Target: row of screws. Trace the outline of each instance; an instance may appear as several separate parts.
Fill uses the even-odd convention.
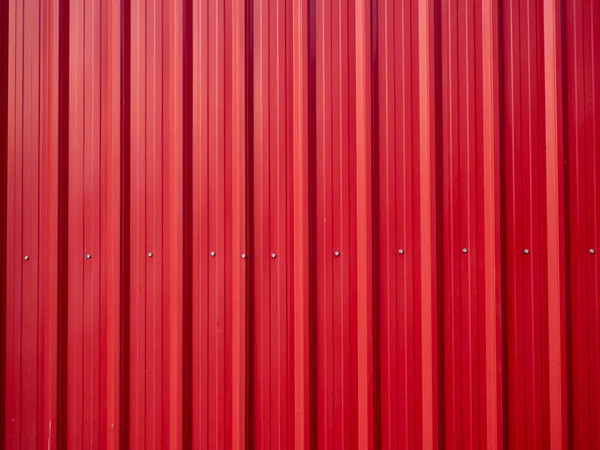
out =
[[[398,252],[401,256],[405,253],[405,249],[399,249]],[[524,249],[523,254],[530,254],[530,249]],[[210,255],[212,257],[216,257],[216,252],[211,250]],[[340,252],[335,250],[334,254],[337,258],[340,256]],[[468,253],[468,249],[463,247],[462,251],[464,254]],[[23,260],[27,261],[30,259],[29,255],[25,255]],[[590,254],[595,254],[595,249],[591,248],[589,251]],[[89,252],[86,256],[86,259],[91,259],[92,256]],[[242,253],[241,256],[242,259],[246,259],[247,255],[244,253]],[[272,253],[270,258],[275,259],[276,257],[276,253]],[[147,257],[152,258],[153,257],[153,253],[149,252]]]

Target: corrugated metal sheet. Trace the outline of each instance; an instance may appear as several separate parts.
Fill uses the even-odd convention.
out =
[[[0,438],[6,448],[392,449],[598,449],[600,445],[600,0],[224,0],[8,0],[1,2],[0,94],[0,221],[1,357]]]

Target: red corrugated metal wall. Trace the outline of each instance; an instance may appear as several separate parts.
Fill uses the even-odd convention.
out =
[[[2,297],[0,312],[0,438],[5,448],[408,449],[598,449],[600,440],[600,0],[4,0],[0,6],[0,290]]]

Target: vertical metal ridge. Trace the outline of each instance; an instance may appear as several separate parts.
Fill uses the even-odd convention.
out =
[[[131,1],[130,15],[131,19],[131,64],[131,104],[130,115],[131,138],[130,149],[131,189],[130,232],[131,240],[129,252],[131,277],[130,286],[130,371],[129,421],[130,429],[129,445],[133,448],[144,448],[145,398],[145,367],[144,363],[145,351],[144,329],[146,318],[144,304],[146,254],[147,250],[146,241],[144,181],[145,160],[142,153],[145,148],[145,89],[146,74],[144,54],[145,20],[144,0]]]
[[[394,2],[380,1],[377,6],[377,37],[378,58],[376,103],[374,107],[380,109],[378,129],[374,129],[374,133],[378,133],[379,154],[377,170],[381,174],[378,181],[379,201],[375,206],[379,211],[379,229],[374,231],[379,234],[380,276],[373,282],[379,285],[379,301],[378,310],[380,328],[374,331],[379,334],[380,345],[379,358],[381,380],[376,395],[381,397],[381,443],[384,448],[392,448],[406,430],[399,423],[399,391],[405,387],[398,384],[397,341],[398,324],[396,322],[399,310],[407,299],[402,299],[396,292],[396,268],[401,266],[399,249],[404,246],[396,231],[398,218],[404,211],[397,213],[396,196],[396,182],[396,177],[397,159],[403,150],[396,143],[396,121],[402,126],[401,119],[396,119],[396,74],[393,67],[396,61],[394,50],[396,22]]]
[[[357,128],[356,148],[357,236],[356,247],[357,269],[357,333],[358,347],[357,351],[358,433],[358,448],[369,449],[374,448],[373,355],[373,286],[372,221],[373,217],[372,176],[373,153],[371,108],[372,104],[371,92],[372,86],[371,60],[372,54],[371,40],[372,36],[372,3],[367,0],[355,0],[356,38],[356,102]]]
[[[505,341],[503,333],[505,318],[502,307],[505,290],[501,272],[502,248],[502,209],[501,178],[503,174],[501,160],[501,141],[500,92],[501,75],[500,34],[500,7],[492,1],[485,1],[482,6],[482,55],[490,55],[487,59],[482,56],[483,98],[483,177],[484,181],[483,206],[484,221],[485,299],[484,309],[485,325],[485,395],[486,415],[485,426],[487,446],[491,449],[504,449],[506,440],[504,434],[505,427],[503,398],[506,387],[503,378],[506,363],[503,359]]]
[[[356,441],[353,436],[354,428],[352,423],[354,395],[352,389],[353,375],[351,367],[351,356],[354,352],[352,341],[351,317],[353,312],[350,303],[355,298],[353,290],[353,281],[350,274],[352,265],[351,256],[352,229],[348,225],[354,215],[354,206],[350,196],[350,184],[353,159],[350,153],[343,150],[354,148],[352,139],[354,135],[350,121],[352,115],[351,108],[355,106],[351,98],[351,91],[350,74],[352,70],[351,54],[352,56],[350,6],[347,2],[340,2],[340,62],[341,66],[339,83],[341,100],[340,105],[341,118],[340,131],[340,145],[338,149],[341,161],[340,202],[340,208],[339,231],[341,235],[339,249],[346,256],[342,262],[340,287],[341,301],[341,313],[342,366],[341,371],[343,390],[341,394],[342,398],[343,422],[343,438],[341,444],[344,448]]]
[[[581,101],[585,98],[584,71],[584,56],[582,12],[583,6],[573,2],[565,7],[565,56],[576,70],[565,72],[565,81],[571,94],[567,98],[566,120],[567,124],[566,134],[569,150],[573,152],[569,156],[570,167],[567,175],[572,184],[566,201],[569,207],[570,225],[570,232],[567,236],[569,244],[567,250],[570,261],[572,273],[569,293],[573,299],[571,312],[572,336],[573,350],[570,355],[572,377],[579,381],[572,384],[571,391],[573,408],[584,408],[590,397],[590,390],[587,365],[590,359],[585,354],[586,329],[585,324],[588,315],[587,306],[587,273],[585,259],[581,257],[585,251],[587,237],[585,219],[587,215],[585,180],[586,164],[585,135],[571,132],[582,125],[585,112]],[[586,449],[589,436],[590,416],[586,413],[581,419],[573,424],[572,444]]]
[[[85,117],[85,84],[83,57],[85,41],[83,28],[85,2],[79,2],[71,5],[69,20],[70,31],[69,54],[69,71],[72,77],[70,81],[68,118],[69,122],[69,195],[68,199],[69,211],[69,229],[68,252],[69,266],[68,311],[67,324],[69,338],[68,342],[67,373],[69,392],[67,396],[67,446],[83,446],[83,385],[87,380],[83,380],[83,335],[77,331],[84,327],[83,266],[85,259],[84,241],[83,180],[85,132],[74,118]]]
[[[294,0],[293,5],[293,88],[293,195],[293,215],[294,219],[293,240],[294,269],[293,288],[293,334],[294,350],[293,354],[294,380],[294,436],[293,449],[302,450],[310,448],[313,441],[311,431],[316,434],[316,430],[311,430],[311,412],[316,410],[311,403],[311,390],[310,325],[311,312],[310,305],[311,290],[310,285],[310,249],[309,245],[310,231],[310,193],[309,119],[309,91],[310,21],[309,6],[300,0]]]
[[[102,240],[106,245],[105,267],[105,284],[104,299],[106,311],[106,330],[104,335],[106,350],[104,363],[106,367],[106,414],[100,424],[103,434],[106,434],[106,448],[118,450],[121,426],[120,400],[122,383],[120,379],[122,342],[120,329],[122,301],[120,276],[122,268],[120,255],[122,251],[121,240],[122,231],[121,222],[121,174],[122,168],[121,157],[122,153],[121,78],[121,40],[120,17],[122,12],[120,2],[114,0],[108,4],[103,4],[103,34],[107,40],[103,65],[107,80],[104,86],[109,105],[105,110],[103,123],[106,128],[104,169],[105,173],[105,185],[106,218],[104,225],[105,229]]]
[[[222,218],[223,224],[222,247],[226,257],[221,276],[225,295],[224,314],[225,332],[221,350],[223,356],[222,381],[224,417],[220,442],[222,448],[230,449],[232,445],[232,433],[226,431],[232,429],[232,358],[227,356],[231,354],[233,328],[232,324],[233,292],[232,280],[233,272],[233,264],[237,264],[241,259],[232,256],[233,226],[234,226],[232,213],[233,207],[233,162],[234,158],[233,137],[233,113],[234,101],[232,97],[233,93],[233,85],[232,68],[234,53],[232,40],[233,36],[232,27],[232,2],[226,2],[223,6],[223,17],[222,38],[224,49],[224,59],[222,81],[224,93],[223,121],[224,123],[223,138],[225,150],[223,183],[224,185]]]
[[[269,297],[268,293],[269,265],[272,251],[269,247],[268,234],[269,227],[267,220],[269,198],[267,173],[269,169],[268,159],[269,143],[267,134],[268,128],[268,98],[269,87],[265,79],[268,79],[268,42],[266,38],[269,2],[265,0],[256,0],[253,4],[253,23],[254,61],[253,88],[254,92],[253,113],[254,117],[253,148],[254,157],[253,164],[254,199],[254,241],[255,280],[253,330],[254,336],[253,357],[256,361],[254,367],[253,385],[254,395],[253,401],[254,429],[253,443],[257,447],[270,448],[270,410],[268,406],[271,383],[268,371],[267,346],[270,327],[266,319]]]
[[[543,14],[544,36],[544,50],[545,88],[546,165],[547,237],[548,261],[548,326],[550,330],[548,343],[549,353],[549,384],[550,448],[556,450],[568,447],[569,433],[567,425],[567,392],[566,371],[567,367],[566,328],[565,256],[564,167],[565,155],[563,129],[563,76],[561,68],[563,61],[563,14],[561,2],[549,0],[544,2]]]
[[[288,130],[286,118],[286,106],[291,99],[287,79],[289,75],[286,56],[289,42],[288,34],[292,32],[286,17],[285,1],[270,1],[269,24],[269,82],[271,94],[269,100],[269,142],[270,164],[269,192],[270,202],[269,221],[271,252],[276,252],[276,258],[272,261],[270,283],[270,321],[272,329],[270,340],[270,358],[272,384],[276,386],[275,398],[271,400],[271,408],[274,413],[271,431],[271,446],[277,448],[285,447],[292,441],[288,423],[291,386],[288,383],[289,351],[289,333],[291,329],[288,319],[288,310],[291,306],[291,291],[287,285],[288,262],[292,254],[290,246],[291,240],[291,225],[288,204],[289,195],[288,169],[288,160],[291,156],[288,146]]]
[[[395,68],[393,73],[396,81],[395,92],[396,123],[402,121],[396,132],[395,146],[397,150],[395,174],[397,180],[396,191],[396,208],[401,209],[396,214],[396,246],[391,250],[404,249],[405,255],[409,252],[406,259],[397,263],[397,298],[405,300],[404,310],[396,317],[396,336],[403,344],[396,350],[398,355],[405,353],[404,358],[399,358],[399,362],[406,364],[397,368],[405,392],[399,393],[398,399],[401,412],[399,420],[400,426],[404,425],[406,435],[404,439],[405,448],[416,447],[419,440],[418,431],[420,422],[420,412],[415,380],[417,370],[415,348],[417,326],[415,314],[416,292],[415,282],[417,271],[415,265],[418,246],[415,233],[416,209],[418,207],[417,190],[414,185],[418,159],[416,153],[417,106],[418,95],[416,91],[418,66],[416,60],[413,44],[417,36],[416,16],[417,10],[415,2],[403,2],[401,8],[395,7],[394,16],[395,29]]]
[[[208,297],[207,273],[209,260],[208,223],[207,199],[208,167],[207,161],[208,125],[207,106],[208,76],[208,31],[207,2],[194,3],[193,12],[194,45],[193,74],[193,119],[194,123],[193,144],[193,196],[193,247],[193,298],[192,302],[193,330],[193,381],[192,385],[193,399],[193,424],[192,446],[207,447],[208,422],[207,374],[202,365],[207,365],[207,348],[206,344],[208,327],[207,312],[208,302],[202,300]]]
[[[223,58],[227,55],[222,40],[224,16],[219,2],[208,2],[207,8],[208,28],[208,71],[207,75],[208,115],[208,189],[207,196],[208,243],[210,252],[216,251],[216,256],[208,259],[208,295],[206,299],[208,306],[208,367],[207,371],[208,383],[208,402],[209,406],[207,448],[221,448],[224,429],[224,401],[222,363],[225,359],[221,354],[222,338],[229,325],[224,319],[223,314],[226,300],[223,281],[221,277],[228,256],[224,248],[222,234],[224,230],[223,215],[225,203],[223,194],[226,151],[223,141],[225,133],[224,125]]]
[[[232,267],[231,287],[232,291],[231,312],[232,344],[232,417],[231,424],[232,434],[231,445],[234,450],[246,449],[247,428],[246,409],[247,397],[246,392],[247,374],[246,354],[247,338],[247,302],[248,250],[245,230],[247,218],[245,206],[248,197],[246,174],[246,75],[246,0],[236,2],[231,2],[231,24],[232,36],[231,89],[232,167],[231,171],[232,193],[231,207],[232,225],[231,253]]]
[[[58,272],[56,256],[58,252],[58,175],[59,171],[58,150],[58,69],[59,63],[58,54],[59,44],[58,3],[52,2],[43,4],[40,16],[43,21],[41,28],[43,37],[40,58],[42,69],[40,84],[41,95],[40,100],[40,120],[43,125],[39,143],[46,152],[40,160],[40,170],[42,174],[42,181],[40,185],[43,201],[40,207],[41,223],[46,222],[47,226],[40,225],[41,233],[41,266],[46,273],[41,294],[43,305],[43,332],[42,353],[39,357],[42,365],[43,392],[41,402],[43,406],[38,409],[38,416],[44,431],[39,433],[38,442],[55,444],[57,427],[57,304]]]
[[[139,148],[142,171],[139,195],[144,203],[143,212],[138,218],[145,229],[145,236],[136,252],[142,266],[144,284],[140,289],[139,298],[145,317],[142,323],[142,330],[136,338],[143,340],[143,350],[141,354],[141,365],[144,383],[139,395],[143,398],[138,418],[141,422],[140,445],[148,449],[168,442],[165,428],[170,410],[162,398],[164,378],[163,366],[168,364],[168,353],[164,352],[164,339],[168,332],[167,324],[169,316],[162,307],[163,302],[167,304],[169,297],[164,275],[170,261],[170,248],[165,243],[163,232],[169,225],[169,220],[164,214],[163,194],[172,188],[165,183],[165,165],[164,152],[168,150],[162,139],[167,130],[168,123],[164,116],[168,96],[164,81],[165,73],[169,68],[168,56],[165,56],[165,46],[169,44],[163,28],[168,18],[163,0],[144,0],[140,20],[144,20],[143,37],[140,44],[143,64],[142,69],[145,77],[141,126],[144,131],[140,138],[144,144]],[[153,259],[146,256],[148,251],[153,251]]]
[[[323,2],[317,5],[316,14],[316,133],[316,203],[315,207],[317,228],[316,232],[317,262],[317,286],[316,337],[318,349],[316,357],[318,380],[317,389],[319,426],[317,431],[319,448],[328,449],[334,448],[334,423],[333,404],[335,387],[333,383],[334,368],[333,363],[333,298],[332,275],[333,268],[332,219],[332,191],[331,180],[333,171],[331,154],[333,149],[332,134],[332,75],[331,2]]]
[[[184,291],[183,282],[184,246],[184,227],[182,219],[184,212],[184,135],[184,88],[183,81],[184,59],[183,55],[184,41],[183,29],[184,11],[184,0],[179,0],[162,7],[167,10],[167,22],[163,24],[167,49],[165,57],[168,61],[168,70],[163,81],[163,92],[167,90],[166,109],[162,111],[163,121],[167,122],[163,140],[166,149],[163,154],[165,182],[169,187],[163,195],[164,213],[167,217],[168,225],[163,232],[170,260],[163,265],[164,274],[168,288],[167,301],[163,298],[163,315],[168,314],[168,336],[165,340],[163,351],[168,355],[168,362],[163,367],[166,388],[163,388],[162,401],[163,409],[168,406],[168,416],[164,419],[167,436],[163,436],[163,447],[167,441],[169,448],[181,449],[184,443],[183,428],[183,337]]]
[[[39,293],[40,277],[40,259],[43,255],[40,251],[40,217],[39,213],[40,199],[40,144],[39,140],[40,126],[39,104],[40,68],[40,55],[39,2],[33,2],[23,9],[23,108],[21,193],[22,211],[22,242],[23,252],[27,251],[31,256],[30,264],[23,264],[21,283],[22,287],[19,326],[22,338],[20,352],[20,374],[22,411],[21,416],[23,430],[20,441],[21,446],[36,446],[41,428],[38,412],[43,406],[39,403],[41,386],[37,352],[41,352],[39,315],[43,307]],[[32,429],[36,430],[36,435],[27,431]]]
[[[434,9],[437,4],[432,0],[418,3],[418,15],[419,131],[419,226],[420,248],[419,260],[421,281],[419,290],[421,298],[419,325],[420,334],[419,339],[420,347],[422,420],[421,442],[424,449],[438,448],[439,419],[437,382],[438,378],[438,338],[436,333],[438,321],[438,294],[437,251],[438,247],[436,226],[437,198],[436,176],[437,172],[437,149],[439,144],[436,139],[436,108],[439,108],[434,94],[435,84],[435,52]]]

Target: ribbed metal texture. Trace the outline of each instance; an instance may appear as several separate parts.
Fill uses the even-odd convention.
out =
[[[0,440],[6,449],[482,449],[600,449],[600,0],[7,0],[0,2],[0,295]]]

